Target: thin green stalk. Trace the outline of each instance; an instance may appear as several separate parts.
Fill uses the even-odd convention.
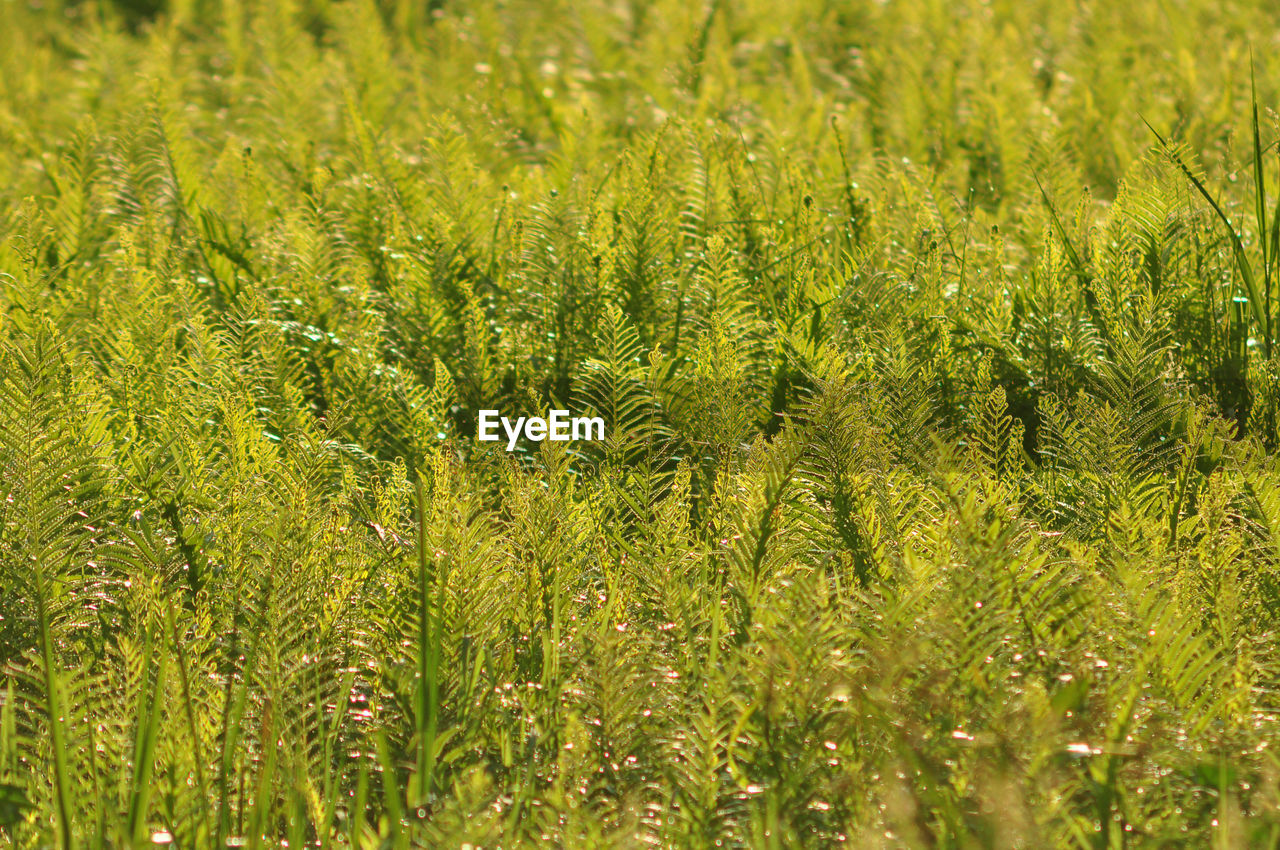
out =
[[[145,632],[143,661],[136,714],[136,727],[132,775],[130,782],[128,821],[129,836],[136,845],[145,842],[146,821],[153,785],[154,762],[162,713],[162,695],[166,670],[166,656],[162,645],[157,650],[149,630]],[[154,659],[157,654],[154,676],[150,675]]]
[[[317,711],[321,716],[321,727],[324,731],[323,762],[325,774],[324,781],[324,810],[323,821],[317,828],[321,850],[326,850],[330,846],[331,830],[335,815],[338,797],[333,767],[333,753],[337,744],[349,703],[349,698],[356,674],[350,670],[341,679],[332,720],[326,724],[323,718],[323,700],[316,699]]]
[[[364,844],[364,827],[367,823],[368,801],[368,762],[362,757],[359,764],[356,787],[351,809],[349,810],[347,822],[348,830],[348,843],[355,848],[362,848]]]
[[[276,745],[276,735],[274,723],[274,702],[273,693],[269,691],[267,697],[260,726],[259,741],[263,756],[263,763],[259,776],[251,813],[249,819],[249,847],[254,850],[260,847],[273,802],[272,785],[273,787],[279,748]]]
[[[205,798],[206,786],[203,768],[203,760],[190,681],[190,675],[174,608],[172,601],[166,613],[167,625],[172,636],[174,653],[177,657],[184,712],[190,742],[192,762],[196,781],[197,796],[202,802]],[[213,834],[208,806],[201,804],[199,808],[206,839]]]
[[[439,619],[439,611],[433,616],[431,593],[433,576],[427,546],[427,505],[421,474],[415,478],[415,492],[418,524],[417,537],[418,645],[417,649],[418,679],[417,731],[418,747],[415,778],[410,791],[416,798],[415,802],[425,802],[431,791],[433,780],[439,692],[439,627],[432,629],[433,619]]]
[[[72,827],[66,730],[61,687],[56,667],[57,661],[52,638],[45,589],[41,577],[36,578],[39,639],[46,693],[54,776],[60,843],[63,850],[71,850],[74,844]]]
[[[1222,208],[1167,140],[1149,123],[1149,122],[1145,122],[1161,144],[1166,153],[1200,194],[1208,203],[1226,228],[1233,250],[1235,260],[1246,288],[1250,310],[1260,329],[1265,329],[1268,325],[1267,318],[1265,313],[1266,303],[1240,236]],[[1270,358],[1270,340],[1266,339],[1265,344],[1266,356]]]
[[[269,571],[262,592],[258,615],[258,622],[253,630],[254,639],[246,655],[238,688],[235,675],[229,675],[227,679],[221,739],[222,745],[219,774],[219,813],[214,845],[221,848],[226,833],[230,826],[230,779],[232,766],[239,743],[242,722],[253,677],[263,640],[267,637],[265,619],[270,607],[274,587],[273,574]],[[279,552],[284,535],[283,528],[277,528],[276,564],[280,561]],[[242,788],[239,797],[239,815],[243,817],[244,805],[244,796]],[[242,783],[245,775],[242,771],[239,776]]]
[[[381,769],[381,782],[383,794],[384,816],[387,822],[388,834],[383,846],[402,848],[408,846],[407,834],[403,828],[403,809],[399,796],[398,772],[391,747],[384,734],[380,731],[375,734],[378,757]]]
[[[1252,136],[1257,232],[1262,252],[1264,315],[1262,326],[1264,334],[1264,347],[1269,359],[1271,355],[1272,325],[1271,308],[1272,266],[1267,234],[1264,161],[1262,154],[1258,113],[1258,104],[1252,57],[1250,64],[1251,78]]]

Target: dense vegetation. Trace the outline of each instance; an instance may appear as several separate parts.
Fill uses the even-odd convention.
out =
[[[1265,1],[853,0],[504,0],[184,0],[129,2],[0,1],[0,846],[721,847],[1280,847],[1280,323],[1280,131],[1279,10]],[[480,443],[477,410],[535,416],[554,406],[607,419],[605,442]]]

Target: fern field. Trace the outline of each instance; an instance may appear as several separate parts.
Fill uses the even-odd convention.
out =
[[[1280,848],[1280,69],[1280,9],[1261,0],[497,0],[0,0],[0,848],[727,848]],[[605,420],[603,441],[478,440],[479,411],[538,417],[555,408]]]

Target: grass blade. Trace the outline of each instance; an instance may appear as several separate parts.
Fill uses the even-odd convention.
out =
[[[1233,249],[1234,257],[1244,283],[1252,314],[1260,329],[1265,330],[1267,323],[1264,299],[1241,239],[1225,212],[1207,189],[1201,180],[1197,178],[1179,154],[1175,151],[1167,140],[1144,118],[1143,121],[1160,142],[1165,152],[1208,203],[1226,228]]]

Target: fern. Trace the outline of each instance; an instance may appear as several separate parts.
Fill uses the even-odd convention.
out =
[[[47,735],[57,833],[63,848],[77,844],[77,779],[69,756],[78,748],[71,719],[76,717],[83,693],[69,676],[84,660],[65,656],[60,646],[83,629],[82,608],[101,598],[102,576],[95,576],[90,553],[94,545],[93,532],[104,489],[103,470],[93,444],[72,428],[74,418],[59,416],[58,407],[69,402],[70,376],[62,360],[66,353],[50,327],[41,324],[24,347],[8,345],[0,355],[0,390],[7,415],[0,420],[0,463],[7,485],[0,525],[4,530],[3,565],[5,582],[34,638],[30,647],[19,645],[8,650],[30,651],[26,697],[39,707],[41,736]],[[91,411],[80,411],[83,434],[98,436]],[[80,651],[93,648],[92,636],[88,645],[81,644]]]
[[[0,33],[0,726],[0,843],[6,846],[627,847],[1275,846],[1280,511],[1274,318],[1280,238],[1267,108],[1280,94],[1273,74],[1244,75],[1245,36],[1273,26],[1262,3],[1185,0],[1174,17],[1152,0],[1066,8],[1050,3],[600,3],[222,2],[7,3]],[[511,417],[600,416],[603,441],[476,441],[480,409]],[[1136,113],[1181,141],[1155,143]]]

